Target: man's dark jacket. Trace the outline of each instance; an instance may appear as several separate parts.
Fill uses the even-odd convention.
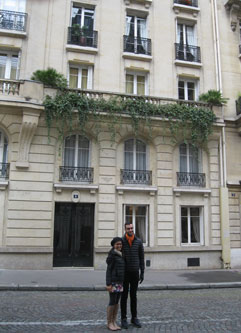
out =
[[[124,255],[126,266],[125,268],[126,272],[137,272],[141,271],[141,274],[144,274],[145,265],[144,262],[144,251],[143,244],[141,240],[135,236],[131,246],[129,245],[128,240],[127,241],[125,234],[123,237],[123,246],[122,251]]]

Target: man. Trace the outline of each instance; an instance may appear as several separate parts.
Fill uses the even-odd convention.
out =
[[[125,225],[125,234],[123,237],[123,246],[122,250],[125,260],[126,264],[125,273],[125,277],[123,285],[123,291],[121,299],[121,324],[123,329],[128,329],[127,314],[127,304],[129,285],[130,287],[130,294],[131,314],[132,316],[131,323],[135,326],[139,328],[141,327],[141,323],[137,317],[137,296],[138,282],[142,283],[144,279],[144,250],[143,245],[141,240],[134,235],[133,227],[132,223],[127,222]]]

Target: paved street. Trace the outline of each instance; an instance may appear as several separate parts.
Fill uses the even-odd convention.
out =
[[[43,291],[0,291],[0,332],[23,333],[33,332],[38,333],[53,332],[109,332],[105,327],[106,307],[108,299],[107,293],[102,291],[51,292]],[[140,330],[131,326],[127,332],[190,332],[194,333],[201,332],[241,332],[241,288],[234,289],[231,288],[227,289],[179,290],[165,291],[139,291],[138,297],[139,307],[139,317],[144,325]]]

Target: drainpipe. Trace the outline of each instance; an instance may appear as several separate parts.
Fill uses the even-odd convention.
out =
[[[222,258],[223,268],[230,268],[231,262],[230,234],[229,221],[229,212],[227,180],[226,154],[226,145],[225,126],[222,128],[220,140],[219,145],[220,143],[220,213],[221,231],[222,253]],[[213,24],[214,44],[215,58],[216,76],[216,80],[217,88],[222,94],[222,81],[221,58],[220,47],[219,28],[218,15],[217,4],[217,0],[212,0],[212,14]],[[224,114],[222,108],[222,115],[224,120]]]

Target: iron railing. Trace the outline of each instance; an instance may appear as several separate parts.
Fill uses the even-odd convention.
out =
[[[9,163],[0,163],[0,179],[8,179],[9,177]]]
[[[206,185],[206,178],[204,173],[199,173],[181,172],[177,172],[177,186],[192,186],[205,187]]]
[[[196,62],[200,63],[201,62],[201,58],[200,47],[196,46],[188,45],[181,43],[175,43],[175,48],[176,60],[181,60],[191,62]]]
[[[27,13],[19,12],[4,10],[0,10],[0,29],[13,30],[24,32],[26,31]]]
[[[75,167],[61,166],[60,169],[60,173],[59,175],[60,181],[68,181],[81,182],[85,182],[92,183],[93,181],[93,168],[87,167]]]
[[[241,99],[240,97],[237,101],[236,99],[236,113],[237,115],[241,114]]]
[[[124,47],[124,52],[128,52],[138,54],[151,55],[151,39],[124,35],[123,37]]]
[[[144,170],[137,170],[121,169],[121,184],[140,184],[151,185],[152,183],[152,171]]]
[[[174,3],[182,5],[190,6],[194,7],[198,7],[198,0],[174,0]]]
[[[16,80],[0,79],[0,93],[5,94],[19,94],[20,84],[21,82]]]
[[[97,48],[98,40],[98,32],[93,30],[82,30],[81,28],[77,29],[75,28],[77,27],[68,27],[68,38],[67,43],[69,44],[76,45],[80,46],[87,47]]]

